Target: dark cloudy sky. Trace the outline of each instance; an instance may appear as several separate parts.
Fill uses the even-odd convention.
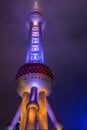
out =
[[[46,22],[46,26],[43,35],[45,58],[45,63],[51,67],[55,75],[55,81],[54,85],[53,92],[50,96],[49,99],[58,118],[62,123],[64,127],[64,130],[87,130],[87,0],[39,0],[40,9],[45,16]],[[28,45],[28,31],[26,27],[25,21],[26,17],[32,9],[32,0],[0,0],[0,130],[5,130],[5,126],[11,121],[17,109],[17,108],[21,101],[21,99],[16,92],[15,81],[14,81],[17,70],[25,61],[26,53]]]

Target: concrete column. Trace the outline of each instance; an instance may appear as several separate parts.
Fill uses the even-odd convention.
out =
[[[36,108],[32,106],[32,107],[29,108],[28,113],[28,120],[27,125],[28,123],[27,130],[36,130],[36,122],[37,110]]]
[[[48,130],[48,122],[47,115],[46,102],[46,93],[44,92],[40,92],[39,95],[38,101],[39,105],[39,109],[38,116],[39,120],[38,118],[39,124],[39,129],[42,130]]]
[[[37,125],[36,127],[37,123],[37,121],[36,123],[37,119],[36,121],[37,117],[38,106],[37,101],[37,88],[36,87],[32,87],[31,90],[30,97],[30,101],[28,105],[27,106],[28,115],[27,126],[27,130],[36,130],[37,129]]]
[[[20,129],[18,130],[26,130],[26,126],[27,116],[27,112],[26,107],[29,102],[29,93],[25,92],[24,92],[22,100],[22,107],[21,112],[20,125]]]

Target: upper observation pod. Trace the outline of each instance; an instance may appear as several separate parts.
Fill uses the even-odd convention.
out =
[[[43,14],[37,10],[35,10],[29,14],[27,18],[26,23],[28,30],[30,28],[30,24],[32,21],[33,25],[38,25],[40,22],[41,26],[41,29],[44,29],[45,25],[45,20]]]
[[[30,13],[30,15],[28,15],[26,23],[27,25],[27,27],[29,31],[29,45],[27,54],[26,59],[26,63],[44,63],[44,56],[42,44],[42,31],[45,26],[45,23],[43,15],[39,12],[37,11],[33,11],[35,12]]]

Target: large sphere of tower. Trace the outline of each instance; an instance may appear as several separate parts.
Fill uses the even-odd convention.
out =
[[[20,96],[23,96],[23,93],[26,92],[30,93],[32,87],[37,87],[38,92],[45,91],[47,96],[48,95],[51,93],[53,81],[54,81],[54,77],[52,72],[51,70],[47,65],[39,63],[28,63],[23,65],[19,68],[19,69],[16,75],[16,82],[17,90]]]
[[[45,26],[45,22],[43,14],[38,11],[33,11],[35,12],[30,13],[26,19],[26,23],[28,30],[30,27],[30,22],[35,23],[35,24],[40,22],[41,23],[41,27],[43,30]]]

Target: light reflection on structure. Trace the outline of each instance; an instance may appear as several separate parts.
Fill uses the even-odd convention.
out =
[[[37,11],[33,11],[27,18],[27,27],[29,31],[29,46],[26,58],[26,63],[20,67],[16,75],[16,82],[17,90],[19,94],[22,98],[22,102],[18,110],[9,127],[8,126],[8,130],[14,130],[16,124],[19,119],[20,119],[20,125],[19,130],[49,130],[47,112],[53,123],[55,129],[58,130],[62,130],[62,126],[58,121],[47,99],[47,96],[49,96],[52,90],[52,85],[54,80],[54,76],[51,70],[48,66],[44,64],[44,59],[42,43],[42,30],[44,29],[45,23],[43,15],[39,12]]]

